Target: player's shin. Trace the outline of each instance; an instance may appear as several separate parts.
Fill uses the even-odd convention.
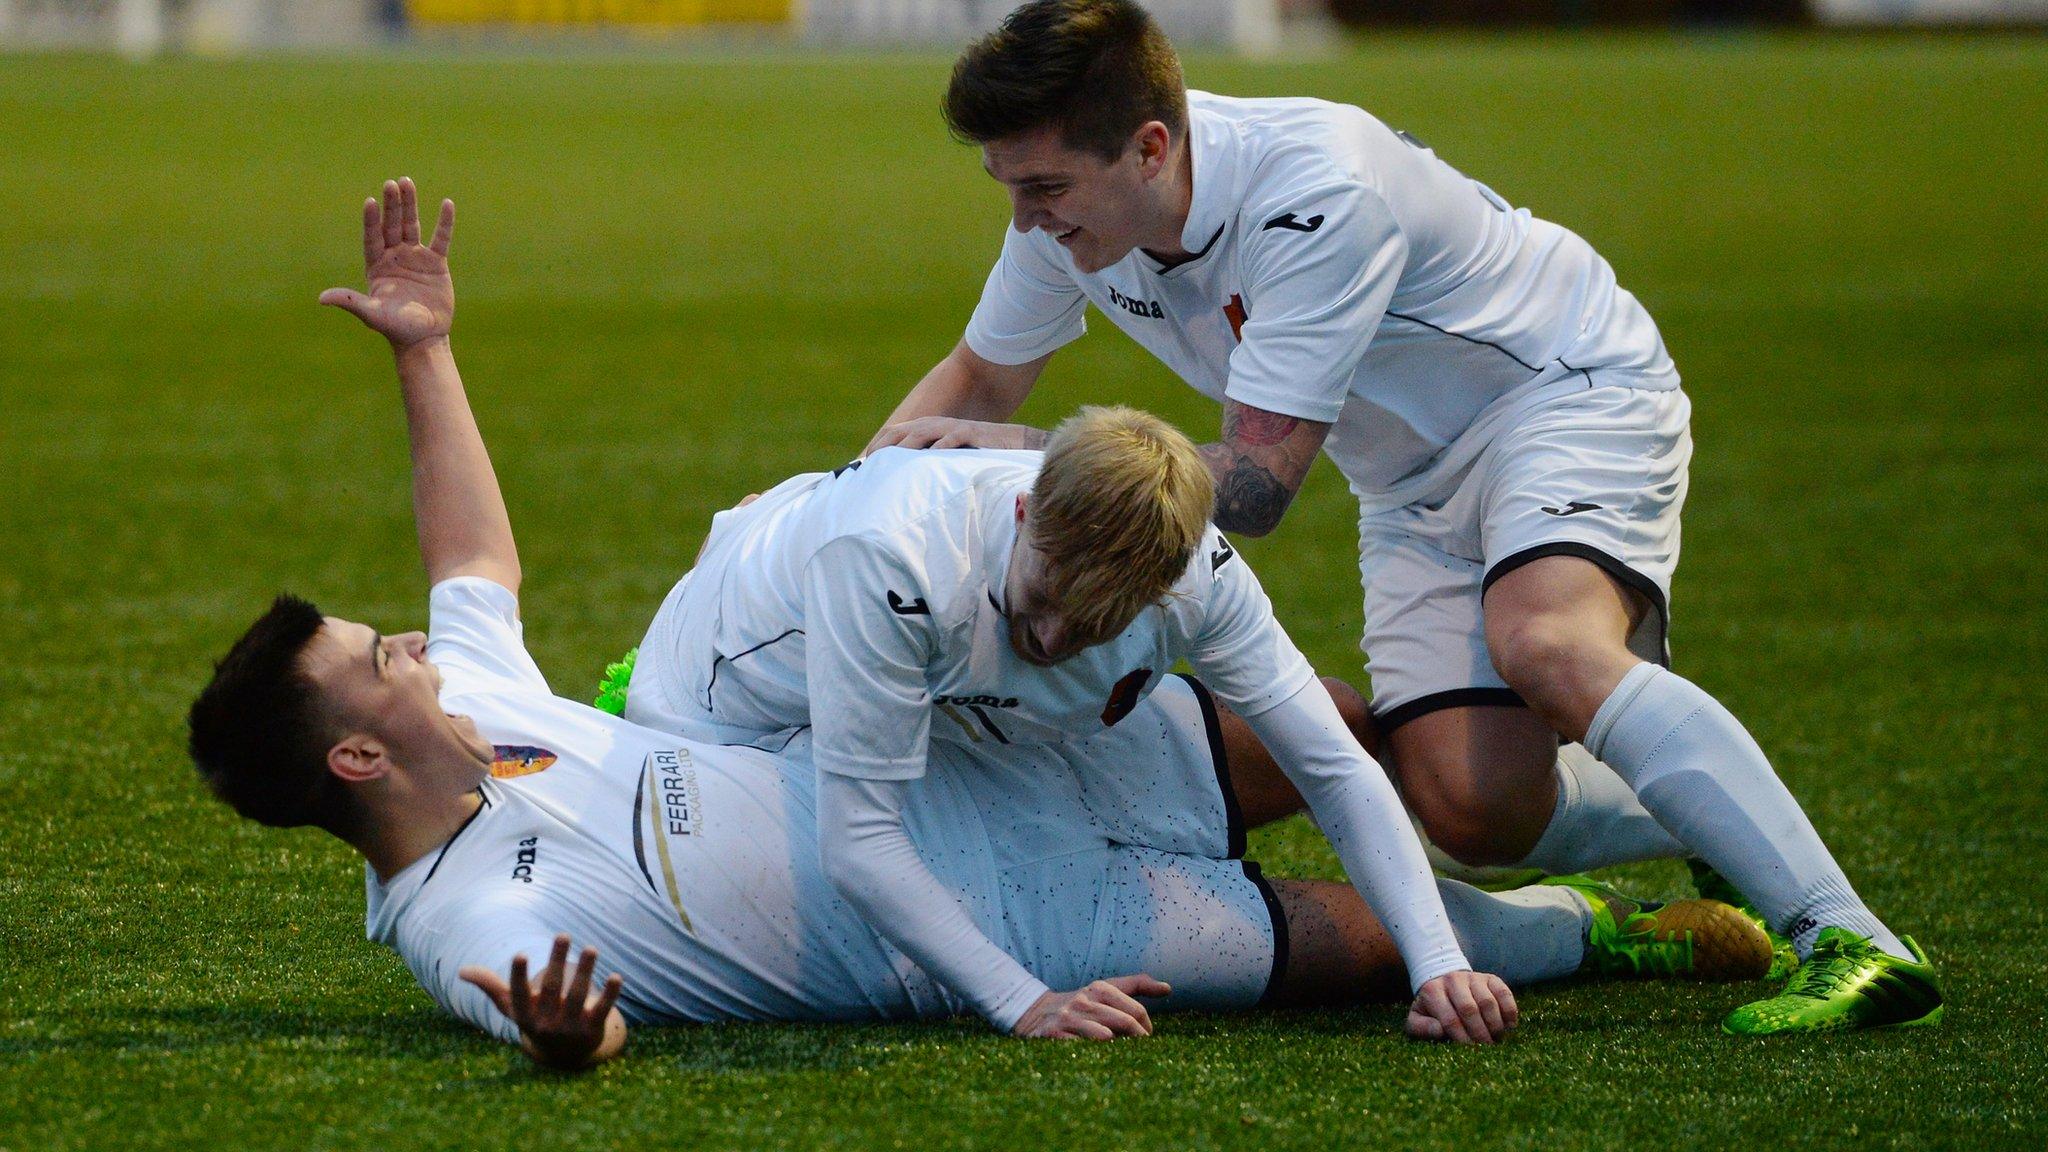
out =
[[[1585,872],[1627,863],[1687,856],[1687,851],[1643,805],[1635,793],[1615,772],[1576,744],[1560,748],[1556,765],[1558,798],[1551,821],[1526,857],[1514,866],[1556,875]]]
[[[1595,714],[1585,746],[1629,782],[1646,808],[1683,843],[1735,884],[1778,931],[1791,938],[1803,957],[1822,927],[1842,927],[1869,938],[1883,951],[1910,961],[1910,952],[1863,904],[1809,821],[1749,733],[1732,714],[1696,685],[1655,665],[1646,663],[1633,667]]]
[[[1585,899],[1562,887],[1533,887],[1492,894],[1455,880],[1438,880],[1438,890],[1457,939],[1474,971],[1495,973],[1513,987],[1570,976],[1581,968],[1590,914]]]

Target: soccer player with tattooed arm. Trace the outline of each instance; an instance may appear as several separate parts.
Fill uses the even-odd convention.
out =
[[[1314,99],[1239,99],[1186,89],[1171,45],[1133,0],[1030,0],[958,59],[944,103],[946,121],[1010,195],[1011,225],[962,340],[904,399],[868,448],[1039,447],[1046,433],[1009,422],[1058,348],[1080,336],[1089,303],[1222,408],[1221,439],[1201,448],[1216,482],[1215,522],[1227,531],[1260,536],[1278,525],[1320,451],[1330,456],[1359,500],[1360,562],[1373,711],[1406,802],[1447,862],[1558,874],[1653,858],[1687,858],[1702,891],[1747,901],[1802,964],[1785,994],[1737,1009],[1723,1027],[1745,1035],[1938,1022],[1943,999],[1933,965],[1870,912],[1744,725],[1708,694],[1668,668],[1669,598],[1690,454],[1689,403],[1654,321],[1585,239],[1520,209],[1361,109]]]
[[[429,579],[428,631],[387,634],[283,595],[232,645],[188,712],[191,757],[211,791],[243,816],[272,827],[318,827],[363,857],[367,937],[392,948],[442,1009],[555,1069],[578,1070],[622,1053],[630,1026],[747,1020],[881,1020],[952,1016],[972,1006],[889,942],[828,880],[820,863],[818,776],[805,732],[767,748],[680,737],[553,694],[524,644],[519,594],[524,577],[506,506],[451,352],[453,203],[443,202],[432,240],[422,242],[415,187],[405,179],[363,205],[362,242],[369,290],[329,289],[320,301],[348,311],[390,343],[405,411],[419,554]],[[1321,881],[1272,881],[1298,911],[1292,931],[1280,923],[1250,869],[1230,857],[1244,827],[1300,808],[1266,752],[1239,722],[1208,707],[1194,685],[1176,680],[1177,712],[1134,697],[1122,724],[1057,754],[1028,747],[976,758],[941,745],[895,810],[928,881],[923,893],[961,913],[971,930],[1045,982],[1097,992],[1128,972],[1125,1032],[1150,1032],[1152,1006],[1246,1007],[1306,990],[1361,1000],[1405,984],[1403,955],[1351,886]],[[1712,977],[1755,965],[1768,949],[1733,908],[1701,902],[1642,911],[1586,886],[1497,894],[1446,888],[1463,953],[1518,982],[1593,973]],[[1114,842],[1082,780],[1121,771],[1206,784],[1206,812],[1174,833],[1221,847],[1190,853]],[[1487,1039],[1514,1021],[1503,989],[1490,1016],[1474,1003],[1417,1006],[1410,1027],[1456,1039]],[[1112,1029],[1082,1013],[1053,1034],[1102,1036]],[[1221,780],[1243,784],[1244,812],[1223,812]],[[1113,873],[1151,881],[1107,889]]]

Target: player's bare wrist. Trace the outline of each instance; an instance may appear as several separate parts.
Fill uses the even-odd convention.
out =
[[[411,363],[422,363],[440,354],[452,354],[448,333],[443,333],[409,342],[390,341],[393,354],[402,368]]]

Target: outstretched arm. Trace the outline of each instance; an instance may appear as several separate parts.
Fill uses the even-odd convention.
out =
[[[391,343],[404,400],[411,448],[414,507],[420,552],[431,583],[459,576],[481,576],[517,593],[521,576],[515,541],[495,474],[465,394],[449,342],[455,301],[448,261],[455,216],[452,200],[441,202],[438,225],[430,243],[422,244],[416,189],[410,178],[385,182],[381,199],[366,199],[363,211],[363,243],[368,293],[336,287],[321,293],[320,303],[348,310]]]
[[[1006,423],[1029,395],[1051,354],[1017,365],[997,364],[974,353],[963,340],[913,388],[862,452],[864,456],[889,445],[916,448],[983,447],[994,448],[1042,448],[1047,433],[1040,429]]]

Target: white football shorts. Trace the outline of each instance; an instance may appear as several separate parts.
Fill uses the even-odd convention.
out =
[[[1119,724],[1089,739],[1056,745],[933,745],[933,771],[948,774],[973,797],[995,861],[1004,927],[1010,953],[1053,989],[1072,990],[1101,977],[1147,973],[1175,987],[1164,1009],[1233,1009],[1257,1005],[1284,970],[1285,925],[1277,900],[1255,864],[1240,859],[1245,835],[1229,782],[1213,701],[1192,677],[1170,676]]]
[[[1439,708],[1523,703],[1493,668],[1485,640],[1481,598],[1493,581],[1533,560],[1554,555],[1581,556],[1646,597],[1652,606],[1628,642],[1641,658],[1668,666],[1669,591],[1680,550],[1680,514],[1688,484],[1690,402],[1681,390],[1632,388],[1605,383],[1616,373],[1601,372],[1602,385],[1547,401],[1495,436],[1468,468],[1422,501],[1360,518],[1360,558],[1366,620],[1362,644],[1372,685],[1372,708],[1383,732]]]

